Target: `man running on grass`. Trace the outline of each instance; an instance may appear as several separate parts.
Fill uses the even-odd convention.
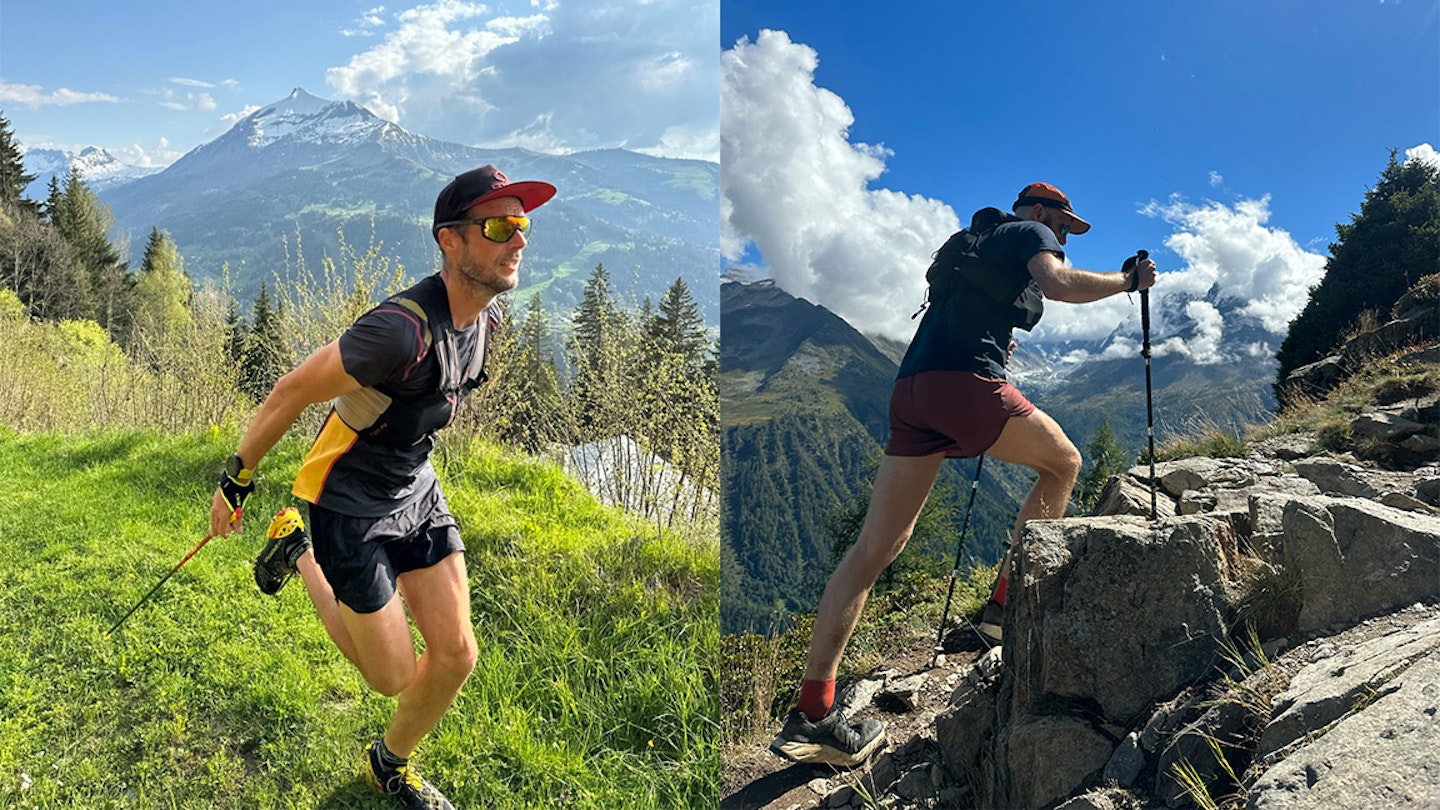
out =
[[[240,529],[241,503],[254,488],[253,470],[309,404],[331,401],[331,409],[294,483],[293,494],[309,503],[310,537],[294,507],[276,514],[255,567],[256,582],[265,593],[276,594],[291,574],[298,573],[331,639],[375,690],[399,701],[386,734],[367,748],[364,770],[368,783],[410,808],[451,808],[451,804],[407,763],[416,746],[447,711],[474,666],[477,656],[462,543],[429,459],[438,430],[451,422],[461,399],[485,381],[485,348],[501,317],[496,295],[515,288],[529,224],[527,213],[552,198],[557,189],[544,182],[512,182],[491,165],[460,174],[438,194],[432,231],[443,257],[441,270],[361,316],[346,332],[277,381],[229,461],[212,501],[211,530],[222,536]],[[405,608],[425,641],[424,653],[416,657]]]
[[[986,455],[1033,469],[1039,476],[1018,514],[1010,548],[1017,546],[1020,529],[1029,519],[1062,517],[1082,462],[1079,453],[1056,422],[1005,380],[1013,328],[1031,329],[1042,315],[1044,298],[1075,303],[1091,302],[1122,292],[1148,289],[1155,281],[1154,262],[1127,262],[1121,272],[1096,272],[1068,267],[1063,263],[1067,235],[1088,232],[1090,224],[1076,216],[1067,197],[1050,184],[1036,183],[1024,187],[1012,208],[1014,217],[992,207],[976,212],[970,228],[955,235],[937,253],[931,269],[929,306],[899,369],[890,405],[890,434],[858,540],[832,574],[818,608],[799,700],[770,749],[791,760],[852,766],[865,760],[883,741],[883,726],[875,720],[852,726],[834,705],[838,663],[878,575],[904,548],[944,458]],[[1008,553],[979,629],[999,642],[1010,562]]]

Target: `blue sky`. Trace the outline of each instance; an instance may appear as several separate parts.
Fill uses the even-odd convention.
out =
[[[867,331],[907,336],[931,251],[976,209],[990,204],[1008,209],[1023,184],[1042,179],[1063,188],[1094,230],[1069,242],[1069,261],[1082,268],[1110,270],[1140,247],[1151,249],[1172,288],[1194,294],[1212,285],[1278,336],[1320,271],[1336,222],[1348,220],[1386,164],[1391,147],[1430,160],[1440,142],[1440,32],[1436,0],[1222,0],[1218,2],[994,3],[920,2],[884,9],[876,4],[724,0],[721,13],[723,248],[735,262],[758,262],[787,289],[823,304]],[[1040,329],[1055,337],[1097,337],[1134,310],[1121,296],[1080,313],[1055,306]]]
[[[671,157],[718,157],[717,62],[715,56],[719,0],[520,0],[486,3],[441,0],[425,3],[259,1],[225,4],[146,0],[127,2],[0,2],[0,107],[21,142],[30,147],[98,145],[137,165],[164,165],[221,134],[244,114],[285,97],[297,85],[322,98],[354,100],[420,134],[478,146],[519,146],[549,152],[618,146]]]

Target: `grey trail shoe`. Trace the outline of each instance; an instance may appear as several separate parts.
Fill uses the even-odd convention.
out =
[[[1004,608],[992,600],[986,604],[978,629],[985,637],[998,644],[1003,640],[1003,626]]]
[[[837,708],[833,707],[826,717],[818,721],[812,721],[797,708],[792,710],[780,732],[770,746],[770,750],[780,756],[798,763],[827,764],[849,767],[863,763],[885,740],[883,724],[872,718],[852,726]]]

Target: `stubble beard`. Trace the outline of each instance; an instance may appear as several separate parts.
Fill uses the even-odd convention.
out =
[[[514,271],[510,271],[509,262],[514,254],[507,254],[488,266],[483,266],[469,259],[463,260],[456,266],[456,276],[465,286],[479,293],[487,293],[492,296],[512,290],[518,285],[518,260]]]

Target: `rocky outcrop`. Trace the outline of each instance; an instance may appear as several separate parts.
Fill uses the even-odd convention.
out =
[[[913,656],[852,685],[843,701],[848,713],[883,713],[893,746],[857,772],[819,772],[731,794],[723,807],[808,808],[1043,808],[1047,810],[1139,810],[1192,806],[1200,792],[1233,809],[1427,806],[1440,802],[1440,720],[1440,466],[1405,472],[1381,469],[1350,456],[1319,456],[1306,436],[1267,439],[1264,456],[1245,459],[1190,459],[1156,464],[1153,483],[1160,520],[1149,521],[1150,467],[1138,467],[1110,482],[1109,514],[1030,523],[1017,550],[1003,646],[979,655],[979,634],[961,622],[946,638],[948,655],[923,665]],[[746,800],[775,794],[775,802]]]
[[[1391,797],[1426,797],[1440,789],[1440,772],[1418,755],[1402,757],[1386,735],[1405,740],[1410,754],[1440,745],[1435,707],[1440,693],[1426,663],[1440,656],[1440,518],[1430,504],[1440,471],[1397,474],[1338,459],[1305,456],[1294,459],[1194,459],[1156,464],[1154,483],[1161,519],[1153,522],[1132,514],[1149,512],[1150,467],[1138,467],[1111,483],[1105,504],[1123,514],[1030,523],[1018,550],[1006,622],[1002,677],[966,691],[936,721],[943,778],[970,784],[968,807],[1058,807],[1125,806],[1112,791],[1124,788],[1137,802],[1187,806],[1197,788],[1218,796],[1249,793],[1252,807],[1394,806],[1364,787],[1404,780]],[[1242,615],[1289,613],[1252,644],[1239,629]],[[1394,762],[1385,764],[1358,755],[1366,744]],[[1386,632],[1383,622],[1409,615],[1407,629]],[[1256,594],[1268,586],[1284,595],[1267,602]]]
[[[1440,618],[1419,625],[1363,642],[1302,670],[1290,681],[1290,688],[1275,699],[1276,713],[1261,737],[1261,752],[1275,762],[1249,787],[1247,807],[1251,810],[1318,810],[1343,807],[1440,807],[1440,779],[1434,755],[1440,748]]]
[[[1213,664],[1217,642],[1225,637],[1226,575],[1236,552],[1234,535],[1226,523],[1204,516],[1192,516],[1153,526],[1140,519],[1106,517],[1036,522],[1028,531],[1018,559],[1019,576],[1006,626],[1006,660],[1012,662],[1015,681],[1013,708],[1018,717],[1043,714],[1047,705],[1068,700],[1087,701],[1102,721],[1122,724],[1205,673]]]
[[[1437,287],[1440,283],[1432,277],[1428,283],[1418,284],[1399,299],[1391,311],[1392,319],[1376,328],[1360,333],[1347,341],[1333,354],[1313,363],[1295,369],[1288,375],[1280,392],[1283,402],[1298,395],[1319,398],[1325,396],[1359,368],[1375,359],[1406,348],[1430,343],[1420,350],[1405,355],[1412,362],[1438,362],[1424,352],[1436,353],[1434,341],[1440,334],[1440,319],[1437,315]]]

